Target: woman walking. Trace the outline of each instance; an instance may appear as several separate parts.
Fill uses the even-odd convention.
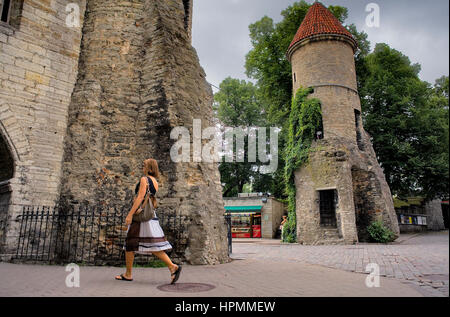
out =
[[[135,191],[136,196],[131,210],[126,218],[126,225],[128,225],[127,235],[125,245],[126,273],[116,276],[116,280],[128,281],[132,281],[132,270],[135,253],[142,254],[153,254],[164,262],[168,267],[171,274],[171,284],[173,284],[178,280],[182,266],[173,263],[165,251],[173,249],[171,245],[166,239],[157,219],[151,219],[147,221],[138,222],[133,219],[133,215],[143,212],[141,204],[151,203],[155,209],[157,206],[155,195],[158,190],[159,171],[157,161],[153,159],[148,159],[143,162],[143,171],[144,175],[136,186]]]

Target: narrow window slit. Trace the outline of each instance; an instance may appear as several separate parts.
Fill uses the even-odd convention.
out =
[[[23,4],[24,0],[0,0],[0,21],[3,23],[9,24],[11,26],[18,29],[22,15]]]
[[[9,23],[9,17],[11,6],[11,0],[0,0],[1,12],[1,20],[2,22]]]

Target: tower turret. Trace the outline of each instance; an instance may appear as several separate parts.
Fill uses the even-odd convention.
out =
[[[318,98],[321,103],[324,134],[323,139],[313,142],[308,162],[295,172],[297,227],[297,242],[307,244],[324,244],[351,243],[368,240],[367,226],[373,221],[380,220],[396,234],[400,234],[391,193],[382,169],[379,164],[369,137],[363,127],[361,117],[361,106],[357,86],[354,54],[357,49],[357,43],[349,31],[345,29],[336,17],[320,3],[316,2],[312,5],[299,28],[287,52],[287,57],[292,65],[293,87],[294,95],[300,87],[314,87],[313,97]]]
[[[357,133],[355,127],[360,123],[359,119],[355,120],[361,111],[359,96],[357,91],[356,72],[354,54],[357,49],[357,44],[350,32],[344,28],[337,18],[326,8],[321,3],[316,2],[311,7],[298,30],[287,52],[287,58],[292,63],[293,88],[295,93],[299,87],[314,87],[315,91],[314,96],[320,99],[322,103],[324,133],[324,137],[336,136],[348,138],[356,141]]]

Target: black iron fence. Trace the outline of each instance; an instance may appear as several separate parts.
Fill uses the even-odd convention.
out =
[[[52,264],[77,263],[87,265],[124,265],[124,245],[127,228],[125,221],[128,211],[110,208],[74,205],[69,207],[44,207],[24,206],[22,214],[17,217],[16,221],[20,222],[19,238],[16,252],[12,260],[24,261],[41,262]],[[168,240],[172,245],[171,258],[178,260],[183,260],[184,251],[189,241],[188,232],[188,226],[193,220],[189,217],[177,215],[166,215],[162,213],[158,213],[159,222]],[[143,255],[136,255],[135,262],[143,264],[149,262],[151,256]]]
[[[230,255],[232,252],[232,227],[231,216],[230,214],[226,214],[225,217],[225,219],[227,227],[227,231],[228,247],[228,254]]]
[[[5,242],[5,238],[7,226],[8,208],[10,206],[6,205],[0,205],[0,253],[3,253],[4,246]]]

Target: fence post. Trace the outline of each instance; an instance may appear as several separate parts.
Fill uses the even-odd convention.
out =
[[[228,255],[232,254],[232,240],[231,223],[231,216],[230,214],[226,214],[225,217],[227,225],[227,229],[228,247]]]

